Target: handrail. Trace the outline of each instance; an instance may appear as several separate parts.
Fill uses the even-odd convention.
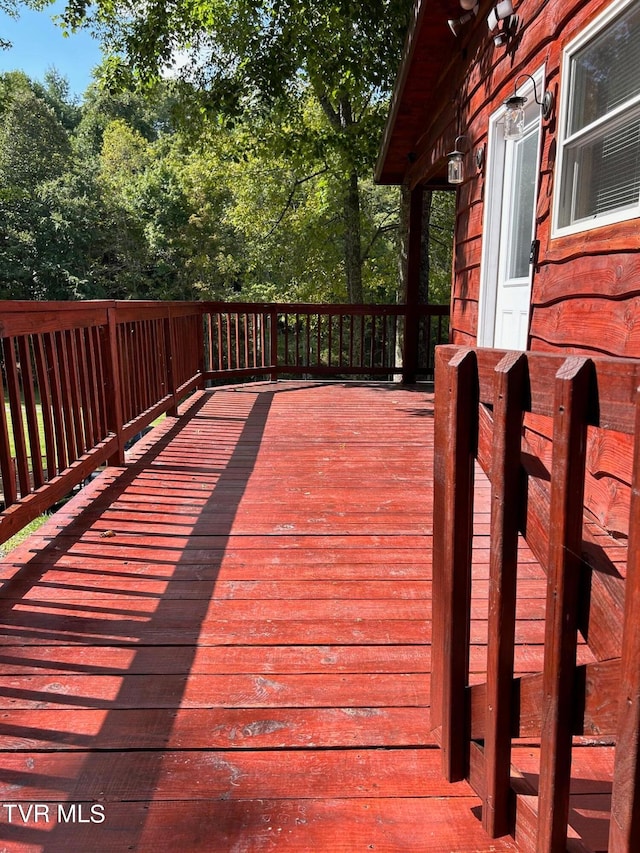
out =
[[[0,302],[0,389],[7,406],[0,406],[0,470],[4,510],[0,514],[0,543],[63,497],[104,463],[123,465],[126,443],[164,412],[175,415],[180,398],[210,382],[221,383],[241,378],[308,376],[410,376],[408,366],[402,364],[401,346],[408,309],[401,305],[313,305],[294,303],[163,302],[98,300],[86,302]],[[418,306],[421,364],[409,366],[425,379],[433,378],[433,353],[436,344],[447,340],[449,306]]]
[[[537,853],[566,850],[573,735],[589,731],[617,739],[610,840],[612,849],[631,849],[624,841],[638,832],[640,747],[640,637],[637,628],[640,599],[640,361],[440,347],[436,354],[435,427],[432,724],[442,745],[443,773],[452,781],[467,777],[483,800],[483,824],[493,837],[514,831],[510,765],[512,737],[525,733],[540,737],[540,786],[519,792],[538,797],[538,818],[524,833]],[[469,654],[473,563],[474,469],[478,462],[491,483],[487,684],[469,686]],[[540,676],[514,677],[518,536],[522,536],[548,577],[543,670]],[[620,502],[627,492],[627,551],[626,580],[607,555],[606,540],[588,509],[589,492],[607,472],[617,480]],[[579,630],[601,663],[576,666]],[[532,824],[526,800],[518,803],[517,819]],[[619,556],[625,540],[608,540]]]

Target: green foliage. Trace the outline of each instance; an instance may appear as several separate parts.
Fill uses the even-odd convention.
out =
[[[441,191],[433,193],[430,222],[429,257],[429,302],[436,304],[448,304],[450,299],[452,268],[452,247],[455,217],[456,196],[454,192],[448,191]]]
[[[386,98],[396,69],[410,0],[317,3],[310,0],[151,0],[147,3],[68,0],[65,19],[68,29],[85,22],[98,29],[111,52],[80,103],[71,100],[66,80],[54,71],[38,84],[19,72],[0,75],[0,298],[139,298],[340,301],[395,301],[398,290],[398,190],[374,185],[370,177],[387,106]],[[432,301],[445,301],[449,286],[451,245],[448,202],[434,202],[430,254]],[[46,0],[33,0],[29,5],[47,5]]]
[[[68,135],[50,107],[33,93],[29,90],[17,92],[5,110],[0,127],[0,187],[5,188],[12,186],[26,193],[37,183],[60,176],[68,165],[71,150]]]
[[[346,294],[350,301],[360,301],[365,297],[366,275],[364,265],[370,251],[364,230],[360,181],[371,173],[386,112],[386,98],[397,67],[411,4],[409,0],[370,0],[358,3],[347,0],[319,3],[314,0],[216,0],[148,0],[143,6],[130,0],[69,0],[64,18],[71,27],[87,22],[99,28],[112,54],[125,58],[113,61],[107,69],[109,82],[130,87],[132,78],[152,87],[169,69],[180,82],[184,118],[199,129],[208,120],[245,123],[249,113],[253,126],[267,116],[271,128],[272,157],[305,157],[305,178],[324,167],[337,206],[341,208],[335,231],[340,242]],[[313,99],[317,114],[311,122],[303,120]]]

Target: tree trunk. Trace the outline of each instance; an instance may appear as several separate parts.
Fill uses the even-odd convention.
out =
[[[407,295],[408,253],[409,226],[410,214],[410,203],[411,193],[408,186],[404,184],[400,187],[399,210],[399,227],[397,233],[397,267],[398,273],[397,296],[397,301],[400,305],[406,303]]]
[[[397,244],[398,248],[398,303],[406,303],[407,295],[409,223],[411,200],[411,192],[406,185],[402,185],[399,206],[399,224]],[[418,303],[423,304],[428,304],[429,298],[430,256],[429,258],[430,228],[433,196],[432,191],[424,189],[423,193],[421,239],[420,270],[418,293]]]
[[[362,269],[363,259],[361,242],[359,176],[357,169],[350,164],[345,171],[346,184],[345,188],[343,213],[344,221],[344,250],[347,297],[350,303],[363,303]],[[319,102],[332,128],[339,134],[348,133],[354,124],[352,105],[347,94],[341,94],[335,107],[320,79],[312,79],[312,84]]]
[[[347,189],[344,202],[344,235],[345,265],[348,302],[353,303],[363,303],[361,234],[360,223],[360,203],[358,174],[354,169],[349,176]]]

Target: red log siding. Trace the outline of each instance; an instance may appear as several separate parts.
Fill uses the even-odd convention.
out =
[[[415,164],[407,175],[410,183],[429,180],[442,172],[443,156],[459,132],[468,136],[470,153],[486,143],[489,118],[511,92],[518,74],[532,74],[544,64],[547,84],[556,99],[551,119],[542,125],[541,173],[536,215],[539,261],[533,279],[529,347],[538,351],[640,357],[640,244],[637,219],[567,237],[551,238],[553,188],[561,93],[561,67],[564,48],[609,5],[608,0],[575,0],[561,3],[521,0],[513,5],[520,19],[518,40],[509,49],[495,48],[484,23],[488,9],[483,8],[469,44],[455,54],[443,70],[429,130],[424,134]],[[451,342],[460,345],[477,345],[483,217],[486,186],[484,173],[476,173],[471,155],[467,160],[468,178],[458,191],[454,268],[451,308]],[[618,535],[627,536],[630,493],[631,448],[623,437],[594,430],[590,432],[584,505],[603,528]],[[549,437],[542,429],[529,435],[536,452],[543,462],[550,453]]]
[[[408,176],[411,184],[430,179],[442,170],[442,158],[459,132],[467,135],[471,151],[486,143],[489,118],[512,90],[517,75],[534,72],[544,63],[548,87],[553,91],[556,102],[550,122],[543,122],[541,170],[537,212],[537,236],[540,241],[540,259],[533,283],[530,340],[531,350],[573,352],[640,357],[640,245],[637,220],[555,239],[550,236],[558,123],[562,83],[561,74],[562,53],[567,44],[610,4],[604,0],[577,0],[561,3],[548,3],[541,0],[521,0],[513,5],[520,19],[519,37],[508,50],[494,47],[484,23],[488,9],[482,8],[474,34],[465,50],[456,50],[442,74],[438,88],[440,95],[431,112],[431,123],[421,142],[416,161]],[[474,173],[471,156],[467,161],[471,176],[459,189],[452,308],[452,341],[461,345],[477,338],[478,298],[485,188],[484,175]],[[454,48],[462,48],[462,40],[453,43]]]

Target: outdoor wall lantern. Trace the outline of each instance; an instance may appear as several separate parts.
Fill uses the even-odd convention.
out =
[[[460,33],[463,26],[470,21],[478,14],[479,4],[478,0],[460,0],[461,8],[466,12],[459,19],[449,19],[448,24],[454,36],[457,37]]]
[[[504,103],[505,110],[504,119],[504,140],[518,140],[522,138],[524,132],[525,118],[525,112],[524,107],[527,102],[527,97],[516,95],[518,82],[525,76],[532,81],[534,90],[534,100],[542,109],[542,114],[545,119],[549,118],[553,108],[553,93],[548,89],[541,100],[538,99],[536,84],[534,78],[528,74],[521,74],[516,78],[513,95],[506,99]]]
[[[460,149],[458,145],[466,144],[468,141],[466,136],[462,135],[456,138],[453,151],[447,154],[448,160],[448,182],[451,184],[459,184],[463,183],[465,176],[464,171],[464,156],[465,152]]]

